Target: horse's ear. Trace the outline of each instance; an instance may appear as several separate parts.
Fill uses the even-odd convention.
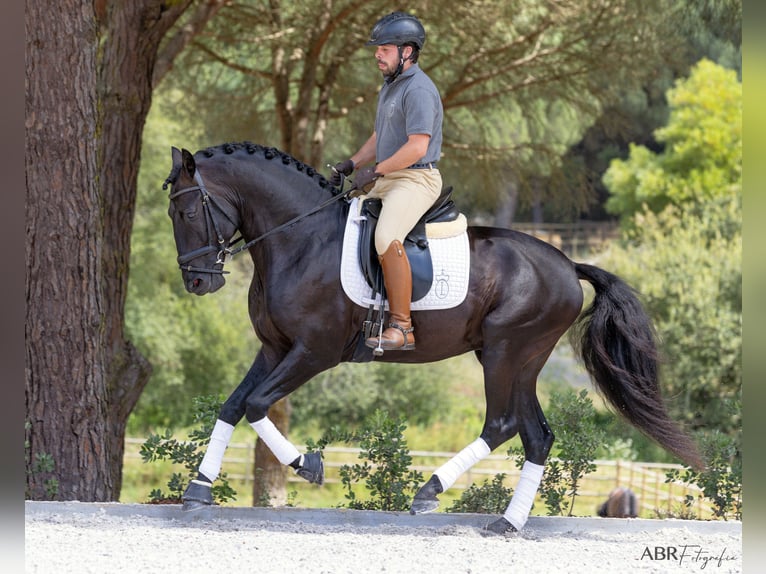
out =
[[[181,152],[177,147],[171,147],[172,155],[172,164],[174,171],[176,167],[180,170],[182,160],[182,156]]]
[[[196,170],[196,166],[195,161],[192,154],[186,149],[182,149],[181,153],[182,155],[182,160],[184,169],[188,172],[189,177],[193,178]]]

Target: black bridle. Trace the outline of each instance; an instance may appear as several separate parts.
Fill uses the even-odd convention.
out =
[[[169,194],[169,199],[173,200],[183,194],[194,191],[200,191],[205,216],[208,238],[208,242],[206,246],[178,256],[177,260],[181,270],[203,273],[220,274],[228,274],[229,272],[223,270],[223,265],[235,255],[245,250],[264,239],[291,226],[297,222],[323,209],[329,205],[345,197],[354,190],[353,186],[344,192],[342,179],[340,192],[311,210],[280,225],[233,250],[229,247],[244,239],[240,237],[235,240],[227,242],[224,238],[217,220],[214,215],[213,208],[222,214],[235,228],[239,227],[231,219],[207,190],[198,169],[194,175],[197,185],[174,191]],[[193,266],[188,264],[195,259],[213,252],[217,252],[217,258],[214,265],[221,265],[221,269],[211,269]],[[217,242],[217,246],[213,243],[211,227],[214,231]]]

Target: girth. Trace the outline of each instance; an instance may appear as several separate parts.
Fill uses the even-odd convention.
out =
[[[455,221],[459,215],[459,210],[451,199],[452,186],[443,189],[439,197],[434,204],[424,215],[406,237],[403,243],[412,271],[412,282],[413,288],[412,301],[418,301],[427,295],[433,282],[433,269],[430,249],[426,233],[426,223]],[[377,293],[383,293],[383,277],[374,242],[375,232],[382,206],[382,200],[376,199],[367,199],[362,203],[361,214],[365,218],[360,221],[359,258],[362,271],[369,286]]]

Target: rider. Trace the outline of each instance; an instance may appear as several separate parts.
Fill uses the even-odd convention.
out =
[[[410,313],[412,282],[410,264],[402,244],[406,236],[439,196],[442,188],[442,178],[436,164],[441,154],[443,109],[440,95],[435,85],[416,62],[425,41],[425,30],[417,18],[407,13],[395,12],[380,19],[373,28],[367,45],[376,46],[374,56],[386,81],[379,94],[375,125],[372,135],[351,158],[336,164],[330,179],[334,186],[341,185],[341,174],[349,176],[359,167],[353,186],[369,198],[381,198],[382,207],[375,235],[375,247],[381,264],[390,309],[391,321],[381,336],[368,338],[365,345],[374,348],[379,346],[385,350],[408,350],[416,348]],[[374,166],[358,167],[374,161]]]

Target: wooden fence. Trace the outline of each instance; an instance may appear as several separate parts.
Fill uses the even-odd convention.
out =
[[[682,469],[681,465],[627,461],[596,460],[597,470],[582,479],[575,507],[575,515],[593,515],[597,505],[605,501],[613,488],[620,486],[630,488],[637,496],[642,517],[650,518],[669,514],[678,515],[686,496],[692,496],[695,501],[692,511],[700,518],[710,518],[712,514],[709,501],[703,498],[699,487],[678,482],[666,483],[666,473],[672,469]],[[496,454],[487,457],[461,476],[452,488],[458,491],[465,490],[473,484],[480,487],[485,481],[489,482],[498,474],[505,474],[504,485],[514,488],[521,472],[506,455]],[[223,464],[228,480],[238,482],[246,488],[252,488],[255,447],[254,443],[231,443],[227,449]],[[343,466],[360,462],[359,448],[331,447],[324,448],[325,484],[340,484],[339,470]],[[412,459],[411,469],[419,471],[427,478],[435,470],[455,454],[450,452],[410,451]],[[142,439],[126,438],[126,458],[140,458],[138,452]],[[305,485],[305,481],[290,472],[287,480],[296,485]],[[539,499],[535,506],[542,510],[545,506]]]
[[[553,245],[567,254],[570,258],[581,259],[603,250],[607,243],[619,236],[618,223],[589,221],[584,220],[574,223],[546,223],[516,222],[511,224],[511,228],[537,237]]]

